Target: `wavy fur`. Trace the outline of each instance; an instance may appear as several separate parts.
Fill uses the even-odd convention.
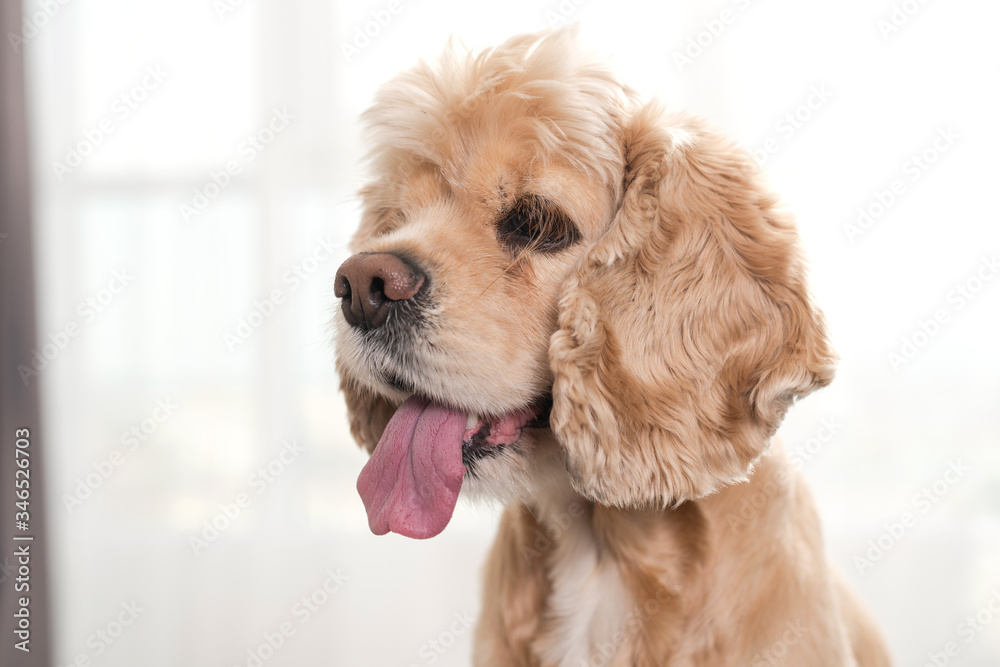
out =
[[[773,437],[790,404],[832,380],[834,361],[822,315],[810,298],[795,226],[761,182],[753,161],[700,120],[638,99],[607,67],[578,47],[572,29],[515,37],[497,48],[473,55],[451,46],[437,64],[422,63],[386,84],[366,114],[372,179],[362,191],[363,215],[352,248],[357,252],[400,252],[425,269],[429,284],[418,322],[365,335],[338,321],[337,358],[354,438],[371,452],[408,387],[431,400],[482,416],[507,414],[551,394],[551,427],[526,430],[520,442],[477,462],[464,480],[464,494],[497,498],[508,505],[485,574],[484,607],[476,635],[474,663],[480,667],[614,665],[700,667],[777,665],[882,667],[890,661],[868,614],[827,564],[817,516],[806,488]],[[535,219],[574,225],[565,243],[543,253],[539,244],[512,251],[509,237],[528,228],[501,222],[520,205]]]

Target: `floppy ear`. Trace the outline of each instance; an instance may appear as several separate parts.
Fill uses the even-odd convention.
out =
[[[827,341],[823,316],[810,302],[794,224],[775,209],[775,200],[758,184],[756,167],[746,155],[692,118],[666,115],[651,105],[636,112],[624,130],[626,164],[622,202],[607,231],[583,255],[565,286],[559,305],[559,328],[551,340],[550,359],[554,375],[552,429],[568,454],[568,467],[577,491],[598,503],[622,507],[667,505],[709,494],[720,485],[743,480],[764,450],[792,401],[831,381],[835,359]]]
[[[387,400],[360,386],[348,378],[340,364],[338,363],[338,372],[341,378],[340,387],[345,396],[351,433],[357,442],[371,454],[374,450],[385,428],[398,406],[391,405]]]

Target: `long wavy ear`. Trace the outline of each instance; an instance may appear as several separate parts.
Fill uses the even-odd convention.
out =
[[[351,433],[357,442],[371,454],[374,450],[385,428],[398,406],[393,405],[383,398],[356,384],[347,377],[338,362],[338,369],[341,379],[340,387],[345,396]]]
[[[764,450],[792,401],[831,381],[835,359],[827,340],[823,315],[810,303],[795,228],[759,183],[756,166],[741,151],[691,118],[666,114],[648,105],[634,115],[623,132],[626,151],[625,190],[619,209],[605,234],[587,250],[567,282],[560,300],[559,328],[551,340],[550,359],[554,375],[552,428],[567,455],[575,489],[596,502],[619,507],[664,506],[710,493],[720,485],[743,480]]]

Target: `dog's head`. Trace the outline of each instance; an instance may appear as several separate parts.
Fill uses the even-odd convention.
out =
[[[518,37],[475,57],[448,52],[436,66],[423,64],[383,85],[367,115],[375,179],[362,191],[363,214],[350,259],[338,270],[335,289],[344,310],[337,323],[337,357],[354,437],[373,454],[358,482],[373,530],[427,538],[445,528],[461,485],[523,487],[543,483],[541,459],[558,460],[557,474],[568,475],[575,490],[593,502],[621,507],[664,506],[708,494],[719,486],[745,478],[793,400],[831,381],[833,364],[822,316],[810,301],[794,227],[757,180],[756,167],[745,154],[691,117],[640,104],[611,72],[581,52],[569,30]]]

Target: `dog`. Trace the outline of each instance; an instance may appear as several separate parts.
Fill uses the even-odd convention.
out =
[[[354,438],[372,454],[357,481],[372,531],[428,539],[446,528],[460,493],[505,503],[498,534],[485,568],[484,601],[474,640],[475,666],[883,666],[891,663],[873,619],[826,560],[818,516],[804,483],[774,436],[789,405],[832,380],[835,362],[822,314],[811,300],[794,222],[762,184],[754,161],[698,118],[642,101],[615,73],[579,46],[573,28],[514,37],[498,47],[474,54],[450,46],[436,64],[422,63],[382,86],[365,115],[373,177],[360,193],[363,211],[350,256],[336,272],[334,291],[343,312],[336,320],[336,361]]]

